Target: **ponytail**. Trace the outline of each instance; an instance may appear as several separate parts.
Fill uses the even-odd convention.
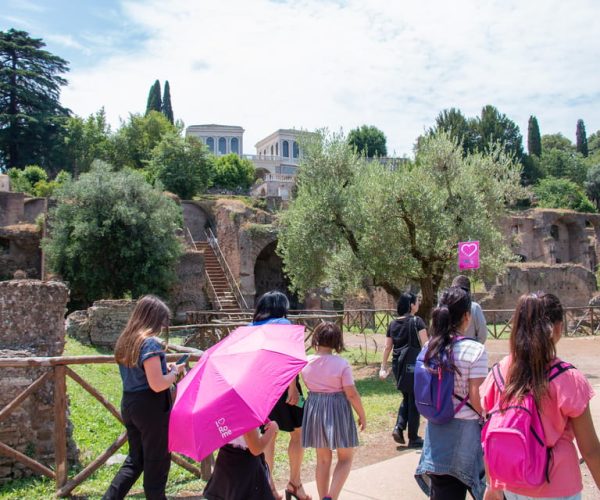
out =
[[[437,365],[442,366],[447,370],[461,374],[454,362],[453,349],[453,341],[460,333],[458,329],[462,322],[465,314],[471,310],[471,301],[470,296],[464,289],[457,287],[452,287],[443,292],[438,305],[433,311],[432,315],[431,334],[427,350],[424,359],[425,365],[432,361]]]

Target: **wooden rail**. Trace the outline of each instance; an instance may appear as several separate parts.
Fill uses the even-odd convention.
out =
[[[55,456],[54,470],[0,441],[0,454],[7,456],[25,465],[34,471],[55,481],[57,497],[66,497],[106,462],[127,440],[126,430],[102,453],[75,475],[69,479],[67,448],[67,390],[66,377],[71,378],[108,410],[111,415],[122,425],[123,421],[120,411],[94,387],[70,367],[71,365],[116,363],[114,356],[106,355],[86,356],[24,357],[0,358],[0,368],[46,368],[47,370],[3,408],[0,411],[0,423],[4,420],[31,395],[43,387],[47,382],[52,381],[54,389],[54,448]],[[172,461],[198,477],[209,479],[213,463],[212,455],[201,463],[199,467],[193,465],[181,456],[173,453],[171,457]],[[192,349],[184,349],[191,352],[190,361],[197,361],[202,353]],[[168,361],[175,361],[181,354],[166,354]]]

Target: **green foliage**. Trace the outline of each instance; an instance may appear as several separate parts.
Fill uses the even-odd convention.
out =
[[[534,193],[538,199],[539,206],[545,208],[562,208],[569,209],[581,212],[595,212],[596,210],[581,188],[573,182],[567,179],[560,179],[552,177],[548,177],[540,181],[538,185],[533,188]]]
[[[527,142],[528,146],[528,152],[530,156],[535,156],[540,157],[542,153],[542,145],[540,132],[538,122],[536,116],[530,116],[528,124],[528,138]]]
[[[542,151],[548,151],[554,149],[569,152],[575,150],[570,140],[562,135],[560,132],[555,134],[548,134],[542,136]]]
[[[574,152],[558,149],[544,149],[540,160],[542,168],[546,175],[558,178],[565,178],[570,180],[582,187],[587,175],[587,164],[581,155]]]
[[[600,130],[592,134],[588,137],[588,154],[591,156],[595,154],[600,154]]]
[[[161,112],[151,111],[144,116],[137,114],[131,114],[127,123],[123,123],[112,140],[113,144],[111,149],[112,155],[111,161],[117,168],[128,167],[139,169],[146,167],[151,158],[154,149],[166,135],[180,132],[178,128],[172,124]]]
[[[477,150],[481,152],[490,151],[497,143],[501,145],[506,153],[512,155],[519,161],[523,158],[524,150],[523,152],[522,137],[518,126],[504,114],[500,113],[494,106],[488,105],[482,109],[480,117],[474,122],[474,126],[476,133],[476,140]]]
[[[96,162],[89,173],[82,174],[78,180],[61,186],[57,191],[57,205],[49,214],[50,238],[43,241],[50,269],[64,278],[71,287],[71,306],[86,307],[95,300],[106,298],[121,298],[128,294],[135,297],[148,293],[166,294],[175,277],[174,267],[181,253],[181,246],[175,235],[175,230],[181,226],[181,212],[179,207],[157,189],[152,188],[139,173],[128,169],[116,172],[107,164]]]
[[[171,98],[170,91],[170,86],[168,81],[166,81],[165,84],[161,110],[167,119],[173,124],[174,122],[174,116],[172,108]]]
[[[101,108],[97,113],[91,114],[86,120],[78,116],[71,117],[66,121],[64,138],[65,148],[65,167],[76,177],[81,173],[89,171],[91,165],[94,160],[99,160],[108,161],[111,157],[111,146],[112,148],[110,126],[107,121],[104,108]]]
[[[348,136],[348,143],[357,150],[360,154],[364,154],[366,157],[370,158],[378,156],[387,156],[386,135],[375,126],[362,125],[362,126],[351,131]]]
[[[298,174],[298,192],[289,209],[281,214],[281,228],[278,246],[294,290],[301,291],[331,283],[338,295],[369,283],[382,286],[389,292],[398,295],[407,284],[407,280],[419,283],[423,294],[423,314],[427,317],[435,299],[435,294],[456,259],[456,246],[459,241],[469,239],[480,240],[482,273],[491,275],[501,270],[512,255],[496,222],[505,212],[506,203],[524,195],[519,183],[520,169],[498,146],[486,154],[463,155],[462,147],[443,133],[423,137],[415,161],[394,170],[360,157],[341,135],[319,135],[317,139],[307,141]]]
[[[585,188],[587,196],[595,203],[597,209],[600,209],[600,161],[598,163],[589,168],[587,175],[587,179],[585,183]]]
[[[148,97],[147,102],[146,115],[152,111],[160,112],[162,111],[161,92],[160,83],[157,79],[154,84],[151,86]]]
[[[254,180],[255,169],[253,164],[249,159],[241,158],[236,154],[232,153],[221,156],[214,157],[214,175],[213,184],[217,187],[233,190],[239,189],[246,190],[251,186]]]
[[[584,157],[588,157],[588,144],[585,127],[583,120],[579,119],[576,126],[576,151]]]
[[[16,192],[22,192],[37,197],[47,197],[51,196],[56,188],[70,180],[70,176],[67,172],[61,171],[53,181],[49,181],[46,171],[37,165],[29,165],[22,170],[14,168],[8,170],[11,187],[11,191]]]
[[[68,82],[60,76],[68,71],[68,62],[44,50],[45,44],[42,40],[31,38],[27,32],[11,29],[5,32],[0,31],[0,170],[34,164],[38,164],[49,171],[57,171],[57,152],[61,130],[61,124],[68,112],[59,104],[60,88]]]
[[[461,144],[465,154],[471,153],[475,150],[476,144],[476,136],[474,124],[474,120],[468,120],[459,109],[452,108],[444,110],[437,116],[434,128],[430,129],[430,135],[439,132],[446,132],[451,139]]]
[[[181,199],[192,199],[193,196],[206,190],[210,184],[212,175],[212,167],[206,147],[197,139],[193,137],[183,138],[175,133],[167,133],[162,139],[153,152],[148,168],[153,178],[159,180],[167,190],[178,195]]]

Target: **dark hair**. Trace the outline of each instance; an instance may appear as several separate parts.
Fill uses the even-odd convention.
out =
[[[556,304],[557,298],[548,294],[529,293],[521,296],[518,300],[512,321],[512,328],[509,347],[511,356],[511,361],[506,378],[506,387],[502,397],[502,404],[505,405],[514,400],[519,401],[528,393],[532,394],[538,406],[548,389],[548,382],[546,372],[551,362],[556,356],[556,350],[552,335],[552,321],[549,317],[556,317],[557,311]],[[558,303],[561,311],[560,315],[562,319],[562,306]]]
[[[453,340],[460,333],[458,329],[463,320],[465,313],[470,313],[471,309],[471,301],[470,294],[461,287],[450,287],[443,292],[439,300],[438,306],[433,310],[430,335],[427,351],[424,359],[425,363],[434,360],[436,364],[456,373],[460,373],[454,362],[453,351]]]
[[[463,289],[467,292],[470,293],[471,289],[471,285],[470,280],[467,276],[463,275],[459,275],[454,278],[451,286],[454,287],[459,287]]]
[[[287,317],[288,311],[290,306],[288,298],[282,292],[274,290],[267,292],[261,296],[257,302],[253,318],[253,322],[263,321],[272,318],[282,318]]]
[[[401,295],[397,303],[397,312],[400,317],[410,312],[411,306],[417,302],[417,296],[410,292],[406,292]]]
[[[556,295],[550,293],[542,292],[538,292],[538,297],[542,300],[546,318],[553,324],[563,321],[564,315],[564,311],[559,299]]]
[[[330,322],[321,322],[314,330],[312,336],[311,347],[315,348],[319,346],[331,348],[339,353],[344,350],[343,337],[342,331],[337,324]]]

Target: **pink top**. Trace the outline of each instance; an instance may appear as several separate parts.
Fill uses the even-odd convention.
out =
[[[576,369],[570,369],[559,375],[550,382],[548,395],[542,400],[540,412],[546,440],[546,445],[553,448],[553,457],[549,472],[550,483],[546,482],[537,488],[520,488],[502,484],[492,478],[493,484],[496,488],[505,489],[517,494],[534,497],[555,497],[572,496],[583,490],[578,454],[574,442],[574,433],[570,419],[580,416],[584,412],[595,393],[584,375]],[[484,410],[489,411],[500,396],[497,386],[494,382],[493,375],[490,373],[480,388],[481,402]],[[505,378],[511,357],[506,356],[500,363],[501,372]],[[560,361],[556,359],[552,364]]]
[[[351,368],[346,359],[339,356],[331,354],[321,355],[315,354],[308,356],[308,363],[302,370],[302,377],[309,391],[327,393],[341,392],[345,386],[353,386],[354,382]]]

